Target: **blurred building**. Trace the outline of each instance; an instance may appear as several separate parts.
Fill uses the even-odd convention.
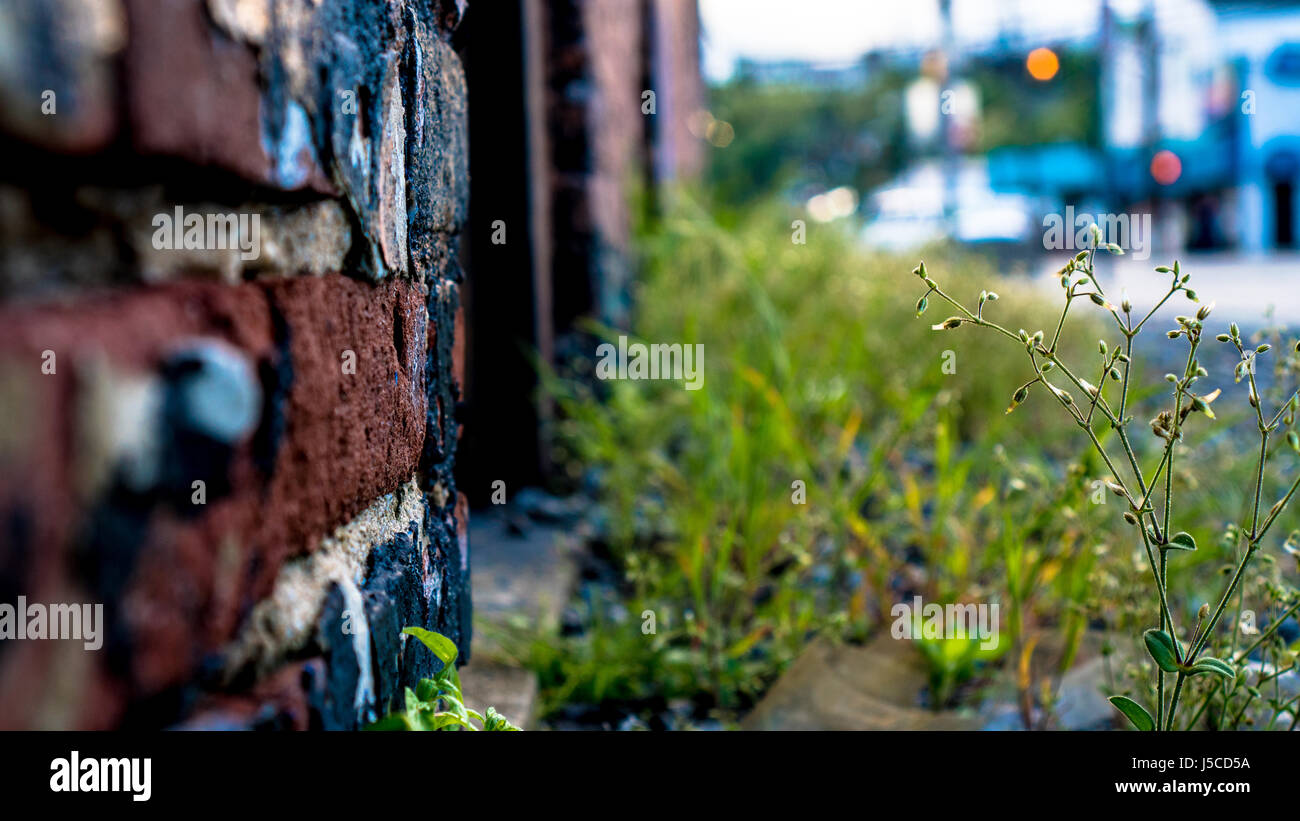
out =
[[[1238,202],[1238,240],[1245,249],[1295,248],[1300,240],[1300,101],[1300,7],[1294,4],[1221,1],[1210,3],[1216,12],[1221,53],[1230,66],[1236,94],[1230,116],[1236,123],[1235,141],[1224,141],[1235,149],[1235,185]]]
[[[991,183],[1000,190],[1028,191],[1052,197],[1062,204],[1087,202],[1111,212],[1151,211],[1156,219],[1157,244],[1166,248],[1237,248],[1248,251],[1269,251],[1296,247],[1298,230],[1297,175],[1300,171],[1300,6],[1294,3],[1174,0],[1142,4],[1125,16],[1103,3],[1095,47],[1101,59],[1099,96],[1100,144],[1067,143],[993,150],[989,158]]]

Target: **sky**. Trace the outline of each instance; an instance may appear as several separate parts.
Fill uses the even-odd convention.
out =
[[[924,47],[936,44],[941,30],[937,0],[704,0],[700,0],[705,70],[710,80],[722,80],[729,76],[736,58],[743,56],[761,60],[799,59],[831,64],[849,63],[869,50],[882,47]],[[1000,28],[1019,29],[1030,36],[1039,35],[1046,39],[1079,36],[1094,31],[1100,16],[1100,0],[952,0],[954,29],[959,37],[978,41],[993,38]],[[1199,0],[1111,0],[1111,8],[1121,17],[1132,14],[1148,2],[1154,3],[1160,16],[1183,14],[1188,7],[1203,5]]]

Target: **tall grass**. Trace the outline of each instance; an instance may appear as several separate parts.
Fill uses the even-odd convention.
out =
[[[627,580],[627,612],[654,611],[657,632],[643,634],[640,621],[597,620],[583,636],[531,651],[552,707],[566,701],[688,696],[738,710],[750,704],[816,633],[856,640],[881,625],[894,601],[916,592],[933,601],[994,600],[1010,611],[1011,647],[1022,653],[1024,631],[1046,626],[1076,643],[1086,621],[1083,600],[1097,547],[1090,482],[1102,472],[1091,462],[1050,461],[1070,432],[1060,418],[1032,407],[1022,409],[1030,423],[1011,428],[1005,423],[1006,385],[1022,367],[1018,359],[938,335],[913,319],[915,296],[898,288],[899,257],[863,252],[847,234],[830,226],[809,226],[805,245],[792,242],[791,216],[775,207],[722,221],[697,203],[684,197],[641,236],[642,262],[632,329],[592,328],[599,337],[704,345],[704,387],[687,392],[680,382],[562,379],[547,373],[545,383],[560,409],[558,432],[575,471],[596,485],[608,550]],[[998,278],[980,258],[936,249],[957,281],[986,286]],[[999,309],[1012,323],[1043,308],[1026,287],[1006,287]],[[1090,333],[1085,323],[1063,341],[1067,350],[1081,348]],[[1045,516],[1037,499],[1044,491],[1066,515]]]

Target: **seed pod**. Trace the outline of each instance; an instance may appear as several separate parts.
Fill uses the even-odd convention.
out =
[[[1108,349],[1106,344],[1104,340],[1099,340],[1099,353],[1104,356],[1108,353]]]
[[[1095,293],[1091,293],[1089,296],[1091,301],[1098,306],[1102,306],[1106,305],[1105,300],[1099,295]]]
[[[1181,331],[1175,330],[1171,330],[1166,333],[1168,338],[1172,339],[1176,339],[1181,335]]]
[[[988,292],[987,297],[988,301],[997,301],[999,297],[996,292]]]
[[[1291,448],[1297,452],[1300,452],[1300,436],[1293,430],[1287,432],[1286,440]]]
[[[919,318],[924,313],[928,306],[928,298],[924,296],[918,300],[916,307],[916,314]]]
[[[1217,341],[1225,343],[1230,341],[1231,337],[1225,333],[1221,333],[1216,336]]]
[[[916,269],[919,276],[923,278],[928,276],[927,270],[924,261],[921,261]]]
[[[1042,364],[1040,371],[1041,373],[1045,373],[1049,372],[1054,369],[1055,365],[1052,361],[1047,361]]]
[[[1009,414],[1027,398],[1028,392],[1027,386],[1022,386],[1014,393],[1011,402],[1004,413]]]
[[[1138,524],[1138,520],[1136,516],[1130,511],[1124,511],[1123,516],[1126,522],[1130,524],[1134,525]]]
[[[1205,400],[1200,397],[1194,397],[1192,401],[1192,407],[1196,410],[1204,414],[1209,418],[1212,419],[1216,418],[1210,406]]]
[[[1185,293],[1188,299],[1194,302],[1198,300],[1196,293],[1192,290],[1186,288]]]
[[[1256,354],[1261,354],[1265,353],[1271,349],[1271,346],[1268,344],[1260,344],[1256,349]]]
[[[1239,338],[1240,333],[1238,325],[1234,322],[1230,323],[1229,332],[1232,338],[1235,339]]]
[[[1113,381],[1119,381],[1121,377],[1120,371],[1116,368],[1112,367],[1108,372]]]
[[[962,319],[954,316],[949,318],[938,324],[932,325],[932,330],[950,330],[959,327],[962,323]]]
[[[1162,266],[1157,266],[1154,270],[1160,273],[1170,273],[1172,269],[1168,266],[1160,265]]]
[[[1049,385],[1053,393],[1068,404],[1073,405],[1073,398],[1069,393],[1061,389]]]

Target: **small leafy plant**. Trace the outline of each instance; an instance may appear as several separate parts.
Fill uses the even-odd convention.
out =
[[[1228,526],[1227,545],[1236,558],[1216,606],[1201,605],[1194,627],[1184,641],[1175,620],[1179,612],[1170,602],[1168,575],[1171,557],[1198,549],[1192,534],[1175,528],[1174,464],[1189,446],[1186,438],[1217,418],[1212,406],[1221,390],[1203,391],[1198,384],[1209,375],[1198,357],[1212,304],[1199,307],[1194,316],[1177,316],[1177,327],[1167,331],[1168,340],[1183,340],[1188,347],[1182,373],[1164,375],[1172,391],[1165,405],[1149,423],[1160,458],[1153,469],[1141,467],[1142,444],[1134,433],[1131,382],[1135,381],[1134,340],[1166,301],[1181,293],[1195,304],[1198,300],[1178,262],[1154,270],[1172,277],[1166,295],[1137,320],[1127,296],[1114,305],[1098,280],[1093,262],[1099,249],[1122,255],[1119,246],[1102,242],[1099,228],[1091,227],[1092,247],[1078,253],[1058,272],[1065,302],[1050,338],[1043,330],[1013,332],[983,315],[999,295],[983,290],[973,311],[953,297],[929,276],[923,261],[913,272],[928,288],[915,305],[918,318],[936,296],[959,312],[932,326],[934,331],[951,331],[968,324],[988,329],[1023,348],[1032,377],[1015,389],[1006,413],[1010,414],[1036,390],[1042,390],[1072,419],[1109,471],[1105,486],[1125,503],[1123,518],[1141,540],[1151,577],[1159,626],[1144,631],[1143,642],[1155,665],[1155,716],[1135,700],[1118,694],[1109,700],[1139,730],[1172,730],[1187,682],[1199,676],[1221,677],[1221,686],[1208,688],[1203,703],[1186,725],[1190,728],[1216,694],[1222,693],[1224,712],[1240,678],[1244,683],[1243,661],[1282,623],[1280,619],[1250,647],[1236,653],[1237,629],[1233,628],[1231,648],[1223,659],[1205,653],[1231,603],[1242,610],[1242,582],[1263,541],[1300,487],[1300,477],[1265,511],[1265,477],[1271,443],[1283,438],[1291,449],[1300,451],[1300,439],[1291,427],[1300,404],[1300,390],[1277,403],[1276,411],[1266,414],[1256,380],[1256,363],[1272,346],[1247,344],[1235,322],[1215,339],[1236,349],[1235,381],[1247,380],[1249,402],[1260,442],[1248,497],[1253,499],[1241,523]],[[1117,345],[1099,341],[1096,358],[1088,369],[1066,365],[1057,351],[1065,321],[1077,299],[1111,316],[1122,338]]]
[[[408,626],[401,631],[418,639],[441,660],[444,666],[432,679],[421,679],[415,691],[405,688],[405,710],[392,713],[366,728],[370,730],[428,731],[439,730],[457,730],[516,731],[520,729],[490,706],[484,715],[464,706],[460,682],[455,663],[458,653],[455,643],[441,634],[421,628]],[[477,721],[482,727],[476,727],[470,720]]]

